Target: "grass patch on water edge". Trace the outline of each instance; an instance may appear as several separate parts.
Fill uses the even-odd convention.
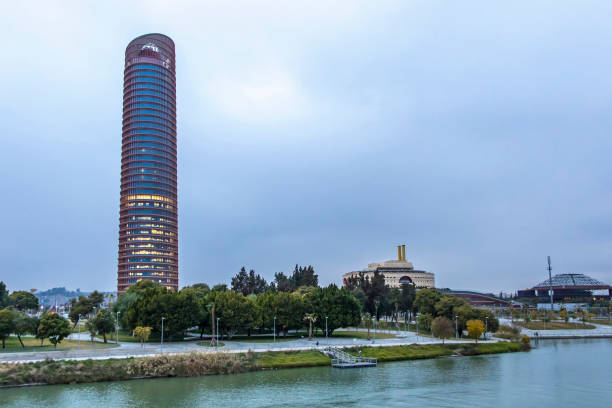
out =
[[[529,322],[515,322],[516,325],[532,330],[577,330],[594,329],[597,327],[587,323],[565,322],[551,321],[552,322],[534,321]]]
[[[176,355],[167,355],[137,358],[72,361],[64,360],[58,361],[50,360],[39,362],[18,364],[0,363],[0,386],[12,386],[24,384],[67,384],[125,380],[139,378],[178,377],[192,377],[223,374],[236,374],[250,371],[304,367],[330,366],[330,358],[317,350],[306,350],[302,351],[270,352],[237,354],[223,353],[203,353],[195,352]],[[375,357],[381,362],[388,361],[425,359],[453,355],[464,355],[464,356],[522,351],[527,350],[529,346],[508,342],[473,344],[472,343],[353,348],[346,350],[356,356],[361,349],[363,357]]]

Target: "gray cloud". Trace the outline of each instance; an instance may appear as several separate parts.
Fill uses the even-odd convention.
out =
[[[181,3],[171,11],[164,2],[97,5],[81,2],[38,5],[1,5],[0,22],[5,30],[4,63],[0,68],[0,138],[0,166],[5,194],[0,204],[5,226],[0,245],[4,267],[1,278],[12,288],[63,286],[109,290],[115,287],[120,155],[123,49],[134,36],[153,31],[170,35],[177,44],[179,124],[180,267],[181,284],[226,282],[244,264],[268,277],[297,263],[314,265],[324,283],[340,281],[340,274],[394,256],[394,244],[405,243],[414,266],[436,272],[438,286],[484,290],[516,290],[543,280],[546,255],[552,255],[556,272],[582,272],[611,283],[610,156],[611,103],[609,2],[515,2],[504,6],[481,2],[385,2],[384,8],[371,2],[299,3]]]

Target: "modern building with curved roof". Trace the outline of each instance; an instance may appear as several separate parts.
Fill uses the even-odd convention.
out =
[[[517,294],[519,298],[549,298],[552,287],[554,301],[563,301],[570,300],[583,301],[593,297],[609,299],[612,292],[612,286],[584,274],[568,273],[570,274],[559,274],[552,276],[552,278],[539,283],[530,289],[523,290],[519,290]]]
[[[169,37],[161,34],[148,34],[136,38],[130,42],[125,51],[120,205],[118,265],[118,294],[141,280],[150,280],[173,290],[178,290],[178,244],[177,157],[175,44]]]

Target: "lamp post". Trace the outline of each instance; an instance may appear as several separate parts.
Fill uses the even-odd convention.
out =
[[[162,325],[161,334],[161,347],[160,349],[162,354],[163,352],[163,348],[164,330],[164,323],[165,317],[162,317],[161,320]]]
[[[416,332],[417,342],[419,341],[418,322],[418,314],[420,313],[416,312],[415,315],[416,328]]]
[[[325,319],[326,319],[325,332],[325,336],[326,344],[328,344],[328,316],[326,316]]]
[[[488,325],[488,316],[485,316],[486,325],[485,330],[485,340],[487,339]]]
[[[274,344],[276,341],[276,317],[275,315],[273,319],[274,323],[273,335],[274,337]]]
[[[216,350],[218,350],[219,332],[219,322],[220,318],[218,316],[216,319]]]
[[[458,317],[456,314],[455,318],[456,332],[456,339],[458,339]]]
[[[78,315],[78,346],[80,349],[80,335],[81,319],[81,315]]]
[[[118,327],[119,329],[118,321],[118,317],[120,312],[118,310],[116,313],[116,344],[118,344]]]

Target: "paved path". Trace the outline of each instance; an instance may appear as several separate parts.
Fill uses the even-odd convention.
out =
[[[440,339],[418,336],[412,332],[390,332],[399,336],[392,338],[371,340],[354,338],[316,338],[312,342],[305,338],[296,340],[265,343],[222,340],[224,346],[216,348],[198,346],[196,341],[165,343],[163,347],[163,354],[178,354],[196,351],[206,353],[220,351],[235,353],[244,353],[250,350],[257,352],[272,351],[278,351],[321,350],[328,346],[341,347],[368,346],[372,347],[398,345],[421,344],[431,344],[440,343]],[[89,335],[85,339],[81,333],[81,339],[84,348],[61,351],[27,352],[23,353],[6,353],[0,354],[0,362],[8,362],[17,363],[43,361],[48,358],[59,360],[76,360],[122,358],[152,356],[161,354],[162,350],[159,344],[146,344],[143,348],[139,343],[127,342],[120,342],[118,347],[107,349],[86,349],[86,340],[89,341]],[[446,343],[465,342],[469,340],[447,340]],[[78,334],[70,336],[73,340],[78,339]]]

